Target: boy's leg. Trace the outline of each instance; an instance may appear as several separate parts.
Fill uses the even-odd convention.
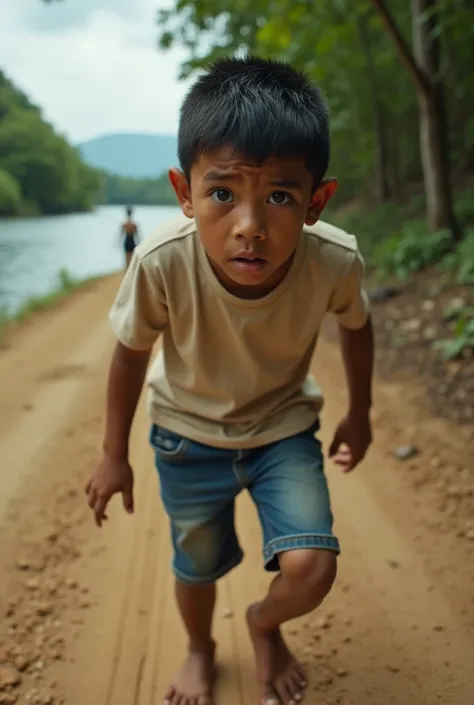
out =
[[[243,555],[237,540],[234,525],[234,499],[241,489],[233,472],[235,452],[218,450],[194,443],[166,430],[153,426],[150,439],[156,454],[156,461],[160,479],[161,495],[170,520],[174,551],[173,568],[177,579],[175,589],[178,606],[188,636],[188,655],[165,696],[165,705],[210,705],[214,675],[214,655],[215,647],[212,637],[212,620],[216,591],[215,582],[239,563]]]
[[[178,607],[189,639],[188,650],[188,655],[183,665],[175,676],[173,682],[165,696],[165,705],[176,705],[180,702],[180,698],[187,698],[186,702],[190,705],[209,705],[211,701],[211,694],[214,677],[215,665],[215,644],[212,638],[212,620],[216,596],[216,588],[215,583],[203,585],[189,585],[176,580],[175,591]]]
[[[301,700],[306,682],[306,677],[302,668],[287,648],[280,631],[280,624],[314,610],[323,600],[330,590],[336,575],[339,543],[332,533],[332,518],[328,489],[324,474],[321,448],[313,429],[261,449],[253,455],[249,472],[251,478],[250,491],[259,511],[265,540],[264,557],[267,570],[280,570],[265,599],[249,608],[247,618],[255,650],[262,705],[292,705]]]
[[[308,613],[319,606],[330,590],[336,575],[336,554],[316,549],[289,550],[280,556],[281,572],[273,581],[267,595],[262,602],[250,606],[247,613],[247,619],[255,651],[258,673],[261,689],[261,700],[263,705],[276,705],[280,703],[292,705],[302,700],[306,682],[306,675],[303,668],[287,647],[281,634],[280,627],[284,622]]]

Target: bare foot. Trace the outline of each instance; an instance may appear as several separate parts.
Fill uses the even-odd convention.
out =
[[[258,629],[256,625],[256,613],[260,605],[256,604],[248,608],[247,615],[247,621],[255,652],[256,659],[257,677],[260,687],[260,705],[295,705],[303,699],[303,692],[307,684],[304,670],[288,649],[279,630],[269,634]]]
[[[190,651],[186,660],[175,676],[173,682],[165,696],[164,705],[212,705],[212,693],[215,677],[215,648],[214,646],[207,652],[200,652]]]

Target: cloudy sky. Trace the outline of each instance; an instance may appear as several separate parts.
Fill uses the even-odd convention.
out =
[[[179,106],[188,84],[177,81],[180,60],[184,59],[184,51],[179,49],[164,53],[157,49],[158,30],[155,21],[157,9],[170,6],[172,0],[66,0],[45,4],[39,0],[0,0],[1,10],[0,33],[0,68],[42,108],[46,116],[62,133],[75,142],[108,132],[149,132],[165,134],[176,134]]]

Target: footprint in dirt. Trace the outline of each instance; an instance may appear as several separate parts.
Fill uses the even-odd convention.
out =
[[[82,376],[86,373],[87,367],[83,365],[64,365],[62,366],[57,366],[43,373],[39,378],[40,381],[57,381],[73,377]]]

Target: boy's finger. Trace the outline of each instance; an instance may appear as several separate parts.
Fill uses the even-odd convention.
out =
[[[334,457],[338,452],[341,442],[338,436],[339,435],[336,435],[333,440],[329,448],[328,454],[330,458]]]
[[[349,451],[343,448],[339,447],[337,451],[332,457],[333,462],[337,463],[342,462],[346,462],[352,458],[352,453]]]
[[[340,457],[336,457],[332,459],[335,465],[342,467],[347,465],[349,461],[348,459]]]
[[[91,480],[89,480],[86,485],[85,488],[85,494],[89,494],[89,492],[91,485]]]
[[[96,524],[100,527],[103,520],[106,506],[108,502],[107,498],[101,497],[97,499],[94,508],[94,512]]]
[[[88,504],[91,509],[94,509],[94,507],[96,503],[97,497],[97,493],[95,489],[90,487],[88,495]]]
[[[335,464],[341,468],[344,472],[348,472],[353,467],[354,463],[354,459],[350,451],[340,449],[332,459]]]
[[[122,495],[123,504],[125,509],[128,513],[133,513],[134,509],[133,489],[131,487],[123,490]]]

